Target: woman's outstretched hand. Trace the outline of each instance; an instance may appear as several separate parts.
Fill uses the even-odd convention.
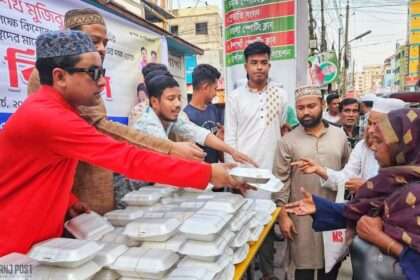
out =
[[[301,188],[301,192],[302,192],[304,198],[298,201],[287,204],[284,207],[287,213],[294,214],[298,216],[302,216],[314,214],[316,211],[316,207],[313,201],[312,194],[311,194],[303,189],[305,188]]]

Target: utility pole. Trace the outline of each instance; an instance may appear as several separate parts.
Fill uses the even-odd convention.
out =
[[[350,11],[349,0],[347,0],[346,9],[346,17],[345,30],[344,49],[343,69],[342,74],[342,80],[341,95],[345,95],[346,91],[347,76],[348,60],[347,62],[348,51],[349,43],[348,45],[349,25],[349,15]]]
[[[320,50],[321,52],[325,52],[327,50],[326,35],[325,19],[324,14],[324,0],[320,0],[321,6],[321,41]]]
[[[342,57],[341,48],[341,42],[342,28],[339,28],[338,33],[338,62],[337,60],[338,65],[338,69],[341,70],[341,55]]]
[[[308,0],[309,12],[310,21],[309,24],[309,28],[310,46],[309,46],[311,51],[310,55],[314,55],[315,51],[316,48],[317,50],[317,40],[315,32],[315,25],[314,27],[315,21],[313,15],[312,0]]]

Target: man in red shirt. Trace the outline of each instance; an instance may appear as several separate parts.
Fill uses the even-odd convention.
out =
[[[3,173],[0,177],[0,256],[13,252],[26,253],[34,243],[54,237],[61,236],[65,215],[70,205],[77,199],[70,193],[77,164],[80,160],[118,172],[132,178],[167,184],[205,189],[210,181],[217,187],[227,185],[243,190],[244,186],[228,175],[228,165],[211,165],[178,159],[139,149],[126,143],[116,141],[100,133],[79,116],[76,106],[94,104],[105,84],[104,73],[101,58],[90,38],[85,33],[76,31],[42,33],[36,40],[37,57],[36,66],[40,74],[41,88],[27,99],[6,124],[0,134],[0,169]]]

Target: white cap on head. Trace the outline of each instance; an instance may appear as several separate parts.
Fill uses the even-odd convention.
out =
[[[388,98],[376,97],[373,103],[372,111],[386,114],[392,111],[405,108],[407,107],[407,103],[399,99],[393,98]]]

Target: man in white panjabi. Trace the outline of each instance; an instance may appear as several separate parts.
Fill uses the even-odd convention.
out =
[[[235,149],[240,149],[254,159],[260,168],[272,170],[277,142],[281,137],[281,128],[286,122],[287,95],[285,91],[269,80],[270,61],[271,49],[265,44],[261,42],[250,43],[244,51],[245,61],[245,68],[248,80],[246,84],[240,86],[233,91],[227,94],[227,98],[225,114],[225,142]],[[270,232],[259,253],[260,264],[263,275],[263,279],[275,279],[273,266],[274,250],[274,233]],[[271,193],[261,190],[257,191],[247,191],[247,197],[266,199],[271,199]],[[231,157],[225,154],[225,161],[229,162],[232,161]]]

